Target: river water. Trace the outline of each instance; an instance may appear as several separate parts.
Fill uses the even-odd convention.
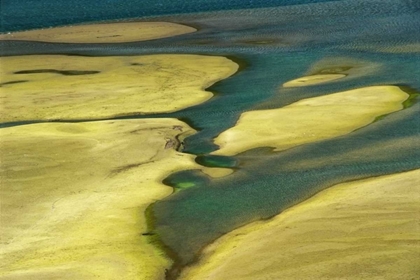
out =
[[[420,3],[414,0],[372,1],[347,0],[341,1],[300,1],[301,5],[277,6],[281,1],[268,1],[264,8],[240,9],[240,1],[232,1],[232,5],[220,6],[221,11],[156,16],[157,11],[150,9],[141,20],[158,20],[175,22],[198,27],[198,32],[175,37],[145,42],[110,44],[59,44],[32,42],[0,42],[0,55],[41,54],[66,54],[95,56],[182,53],[227,56],[240,64],[240,71],[233,76],[216,84],[209,89],[215,93],[215,97],[205,103],[175,113],[118,117],[123,118],[175,117],[186,121],[200,132],[185,140],[185,152],[200,155],[199,163],[212,166],[234,167],[235,173],[223,178],[211,179],[196,171],[186,171],[170,175],[164,182],[168,184],[191,183],[194,187],[177,192],[152,206],[151,230],[176,258],[178,267],[193,262],[204,246],[224,234],[240,226],[259,219],[266,219],[326,188],[337,183],[420,168],[420,151],[417,138],[420,132],[420,106],[414,94],[420,91],[420,58],[419,47],[400,51],[402,46],[420,44]],[[366,127],[344,136],[301,146],[282,152],[274,152],[269,148],[258,148],[230,158],[205,156],[218,148],[211,140],[223,131],[234,125],[243,111],[283,107],[298,100],[371,85],[397,85],[412,94],[413,99],[404,110],[389,115]],[[288,89],[279,87],[285,82],[304,75],[313,65],[323,61],[325,68],[340,66],[356,69],[348,77],[336,82],[322,85]],[[57,14],[54,19],[46,16],[31,24],[23,22],[20,28],[66,23]],[[125,15],[108,14],[105,9],[103,17],[96,15],[88,20],[121,18]],[[161,13],[179,12],[168,8]],[[130,12],[125,17],[143,15]],[[183,11],[197,12],[191,8],[186,7]],[[73,21],[82,21],[76,16]]]

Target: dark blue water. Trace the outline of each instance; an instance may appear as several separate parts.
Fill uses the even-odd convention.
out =
[[[242,65],[241,72],[210,87],[217,94],[210,101],[175,113],[138,116],[127,116],[121,118],[174,117],[184,120],[201,131],[185,140],[185,152],[201,155],[217,149],[211,139],[234,124],[242,112],[254,109],[278,108],[302,99],[370,85],[399,85],[410,88],[410,92],[420,92],[420,53],[381,53],[374,48],[385,47],[392,51],[398,46],[420,42],[420,0],[374,0],[370,1],[344,0],[340,1],[304,1],[310,4],[273,7],[275,3],[292,3],[284,1],[240,1],[245,5],[260,5],[267,8],[247,10],[233,10],[239,2],[231,1],[222,8],[201,8],[224,10],[197,14],[154,16],[148,19],[171,21],[199,27],[198,32],[175,37],[144,42],[113,44],[55,44],[28,42],[0,42],[0,55],[59,53],[81,55],[132,55],[162,53],[188,53],[231,56]],[[349,135],[306,145],[275,154],[268,147],[246,152],[231,159],[208,159],[211,164],[238,167],[233,175],[219,179],[211,179],[196,171],[186,171],[170,175],[165,182],[179,190],[168,198],[156,203],[153,208],[154,220],[151,230],[158,234],[165,245],[178,255],[178,264],[183,265],[192,262],[206,244],[237,227],[258,219],[265,219],[329,186],[346,181],[420,168],[418,138],[420,131],[420,105],[416,104],[386,117]],[[334,83],[310,87],[281,89],[282,83],[305,74],[313,65],[326,59],[323,66],[327,69],[339,66],[355,69],[347,77]],[[45,15],[38,20],[43,24],[51,24],[50,16],[60,24],[68,20],[67,11],[61,11],[55,16]],[[104,13],[103,20],[117,17],[105,8],[97,8]],[[143,12],[151,17],[155,3]],[[85,17],[102,18],[95,13]],[[195,12],[187,6],[182,11]],[[122,1],[115,1],[114,5],[124,5]],[[126,11],[129,17],[136,11]],[[38,11],[45,8],[37,6]]]
[[[61,25],[67,25],[76,23],[142,17],[154,15],[171,14],[177,13],[181,14],[205,11],[268,7],[332,1],[340,1],[338,0],[232,0],[228,1],[222,0],[114,0],[90,0],[88,1],[80,0],[1,0],[1,25],[0,32],[22,30]]]

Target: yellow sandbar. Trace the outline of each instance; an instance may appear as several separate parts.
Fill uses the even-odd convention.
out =
[[[418,277],[418,263],[420,256],[420,233],[419,229],[420,217],[420,170],[341,184],[325,190],[308,200],[293,207],[269,221],[252,223],[229,233],[206,248],[200,261],[192,267],[186,269],[180,279],[206,279],[210,280],[239,279],[243,280],[268,279],[300,280],[319,279],[327,280],[338,279],[358,280],[363,279],[414,279]]]
[[[0,57],[0,96],[2,103],[0,122],[5,122],[29,120],[80,119],[107,118],[118,115],[147,113],[170,112],[180,110],[204,102],[214,95],[205,89],[220,80],[228,77],[237,71],[238,65],[227,58],[214,56],[194,55],[168,55],[97,57],[91,57],[56,55],[44,55]]]
[[[129,42],[150,40],[174,36],[188,33],[195,32],[195,28],[179,24],[167,22],[116,22],[112,23],[104,23],[68,26],[9,33],[7,34],[0,34],[0,40],[15,40],[36,41],[53,42],[76,43],[108,43]]]
[[[402,102],[408,98],[408,94],[395,86],[371,86],[303,100],[297,102],[282,108],[267,110],[251,111],[243,113],[236,125],[220,134],[214,141],[221,148],[212,154],[227,155],[234,155],[247,150],[258,147],[274,147],[276,151],[280,151],[303,144],[335,137],[349,133],[356,129],[367,125],[379,116],[397,111],[403,108]]]
[[[171,194],[173,189],[160,183],[168,174],[181,170],[199,168],[192,155],[180,153],[174,150],[175,146],[168,146],[169,139],[175,142],[175,136],[193,133],[192,129],[180,121],[173,119],[143,119],[139,120],[108,121],[81,123],[60,123],[36,124],[0,129],[0,172],[1,222],[0,279],[146,279],[164,279],[165,269],[170,268],[171,262],[150,243],[150,237],[141,235],[148,232],[144,211],[150,204]]]
[[[298,87],[315,85],[324,83],[336,80],[344,77],[347,75],[341,74],[316,74],[318,75],[313,75],[301,77],[287,82],[283,84],[283,87]]]

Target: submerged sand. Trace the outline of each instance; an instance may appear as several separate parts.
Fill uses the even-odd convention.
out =
[[[386,45],[382,44],[371,44],[359,45],[345,46],[344,49],[353,49],[361,51],[374,52],[386,53],[405,54],[416,53],[420,53],[420,42],[406,43],[402,42],[404,43],[399,43]]]
[[[183,122],[173,119],[144,119],[136,120],[90,122],[76,124],[62,123],[36,124],[0,129],[1,222],[0,279],[163,279],[165,271],[172,263],[149,242],[152,236],[142,235],[148,232],[144,212],[150,204],[171,194],[173,189],[161,184],[161,180],[171,173],[181,170],[201,168],[195,163],[192,155],[176,152],[175,146],[167,145],[169,139],[176,144],[175,136],[181,137],[195,132]]]
[[[104,23],[69,26],[35,30],[16,32],[5,34],[0,34],[0,40],[14,40],[37,41],[49,42],[72,43],[115,43],[141,41],[156,39],[174,36],[188,33],[195,32],[195,28],[179,24],[167,22],[115,22],[113,23]]]
[[[380,64],[376,62],[357,59],[346,57],[327,57],[323,58],[311,65],[303,77],[297,78],[287,82],[282,85],[284,88],[309,86],[327,83],[344,78],[349,79],[365,76],[373,72],[377,72],[381,66]]]
[[[108,118],[120,115],[167,112],[177,111],[206,101],[214,95],[205,89],[220,80],[229,77],[237,71],[239,65],[224,57],[198,55],[165,55],[124,56],[90,57],[58,55],[43,55],[0,57],[0,94],[2,109],[0,115],[0,122],[7,122],[31,120],[78,119],[87,119]]]
[[[276,152],[300,145],[331,138],[347,134],[374,121],[379,116],[397,111],[403,108],[403,103],[409,95],[396,86],[371,86],[302,100],[287,106],[276,109],[253,111],[243,113],[235,126],[221,133],[214,141],[221,148],[212,154],[225,155],[234,155],[253,148],[262,147],[274,147]]]
[[[287,82],[283,84],[283,87],[287,88],[288,87],[299,87],[315,85],[321,84],[329,82],[346,77],[346,75],[342,74],[316,74],[318,75],[313,75],[301,77]]]
[[[325,279],[417,279],[420,256],[420,170],[341,184],[325,190],[308,200],[291,208],[267,222],[257,222],[232,231],[206,248],[200,261],[195,265],[186,269],[180,279],[239,279],[243,280],[272,279]]]

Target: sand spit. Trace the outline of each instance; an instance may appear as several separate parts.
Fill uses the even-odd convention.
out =
[[[215,143],[221,148],[213,153],[219,155],[234,155],[253,148],[262,147],[274,147],[277,152],[283,150],[307,143],[323,140],[347,134],[374,121],[376,117],[403,109],[403,103],[409,95],[396,86],[371,86],[313,98],[305,99],[284,107],[276,109],[253,111],[243,113],[235,126],[223,132],[215,139]]]
[[[115,43],[128,42],[143,41],[164,38],[188,33],[195,32],[195,28],[179,24],[167,22],[115,22],[113,23],[104,23],[68,26],[9,33],[7,34],[0,34],[0,40],[15,40],[36,41],[65,43]]]
[[[0,115],[0,122],[6,122],[30,120],[79,119],[88,119],[107,118],[119,115],[149,113],[170,112],[180,110],[204,102],[214,96],[211,92],[203,90],[220,80],[227,78],[237,71],[239,65],[224,57],[198,55],[168,55],[90,57],[58,55],[44,55],[0,57],[0,94],[2,109]]]
[[[312,279],[418,279],[418,262],[420,258],[420,205],[419,201],[420,185],[420,170],[340,184],[323,191],[310,199],[289,209],[267,222],[256,222],[230,232],[206,248],[200,261],[194,266],[186,269],[180,279],[236,279],[247,280],[270,279],[301,280]]]
[[[73,124],[61,123],[37,124],[0,129],[1,223],[0,279],[164,279],[165,269],[170,267],[171,262],[149,242],[151,237],[146,225],[145,210],[150,204],[171,194],[173,189],[160,183],[168,174],[181,170],[201,168],[194,161],[194,156],[177,152],[174,147],[167,147],[168,140],[195,132],[183,122],[173,119],[144,119],[136,120],[90,122]]]

